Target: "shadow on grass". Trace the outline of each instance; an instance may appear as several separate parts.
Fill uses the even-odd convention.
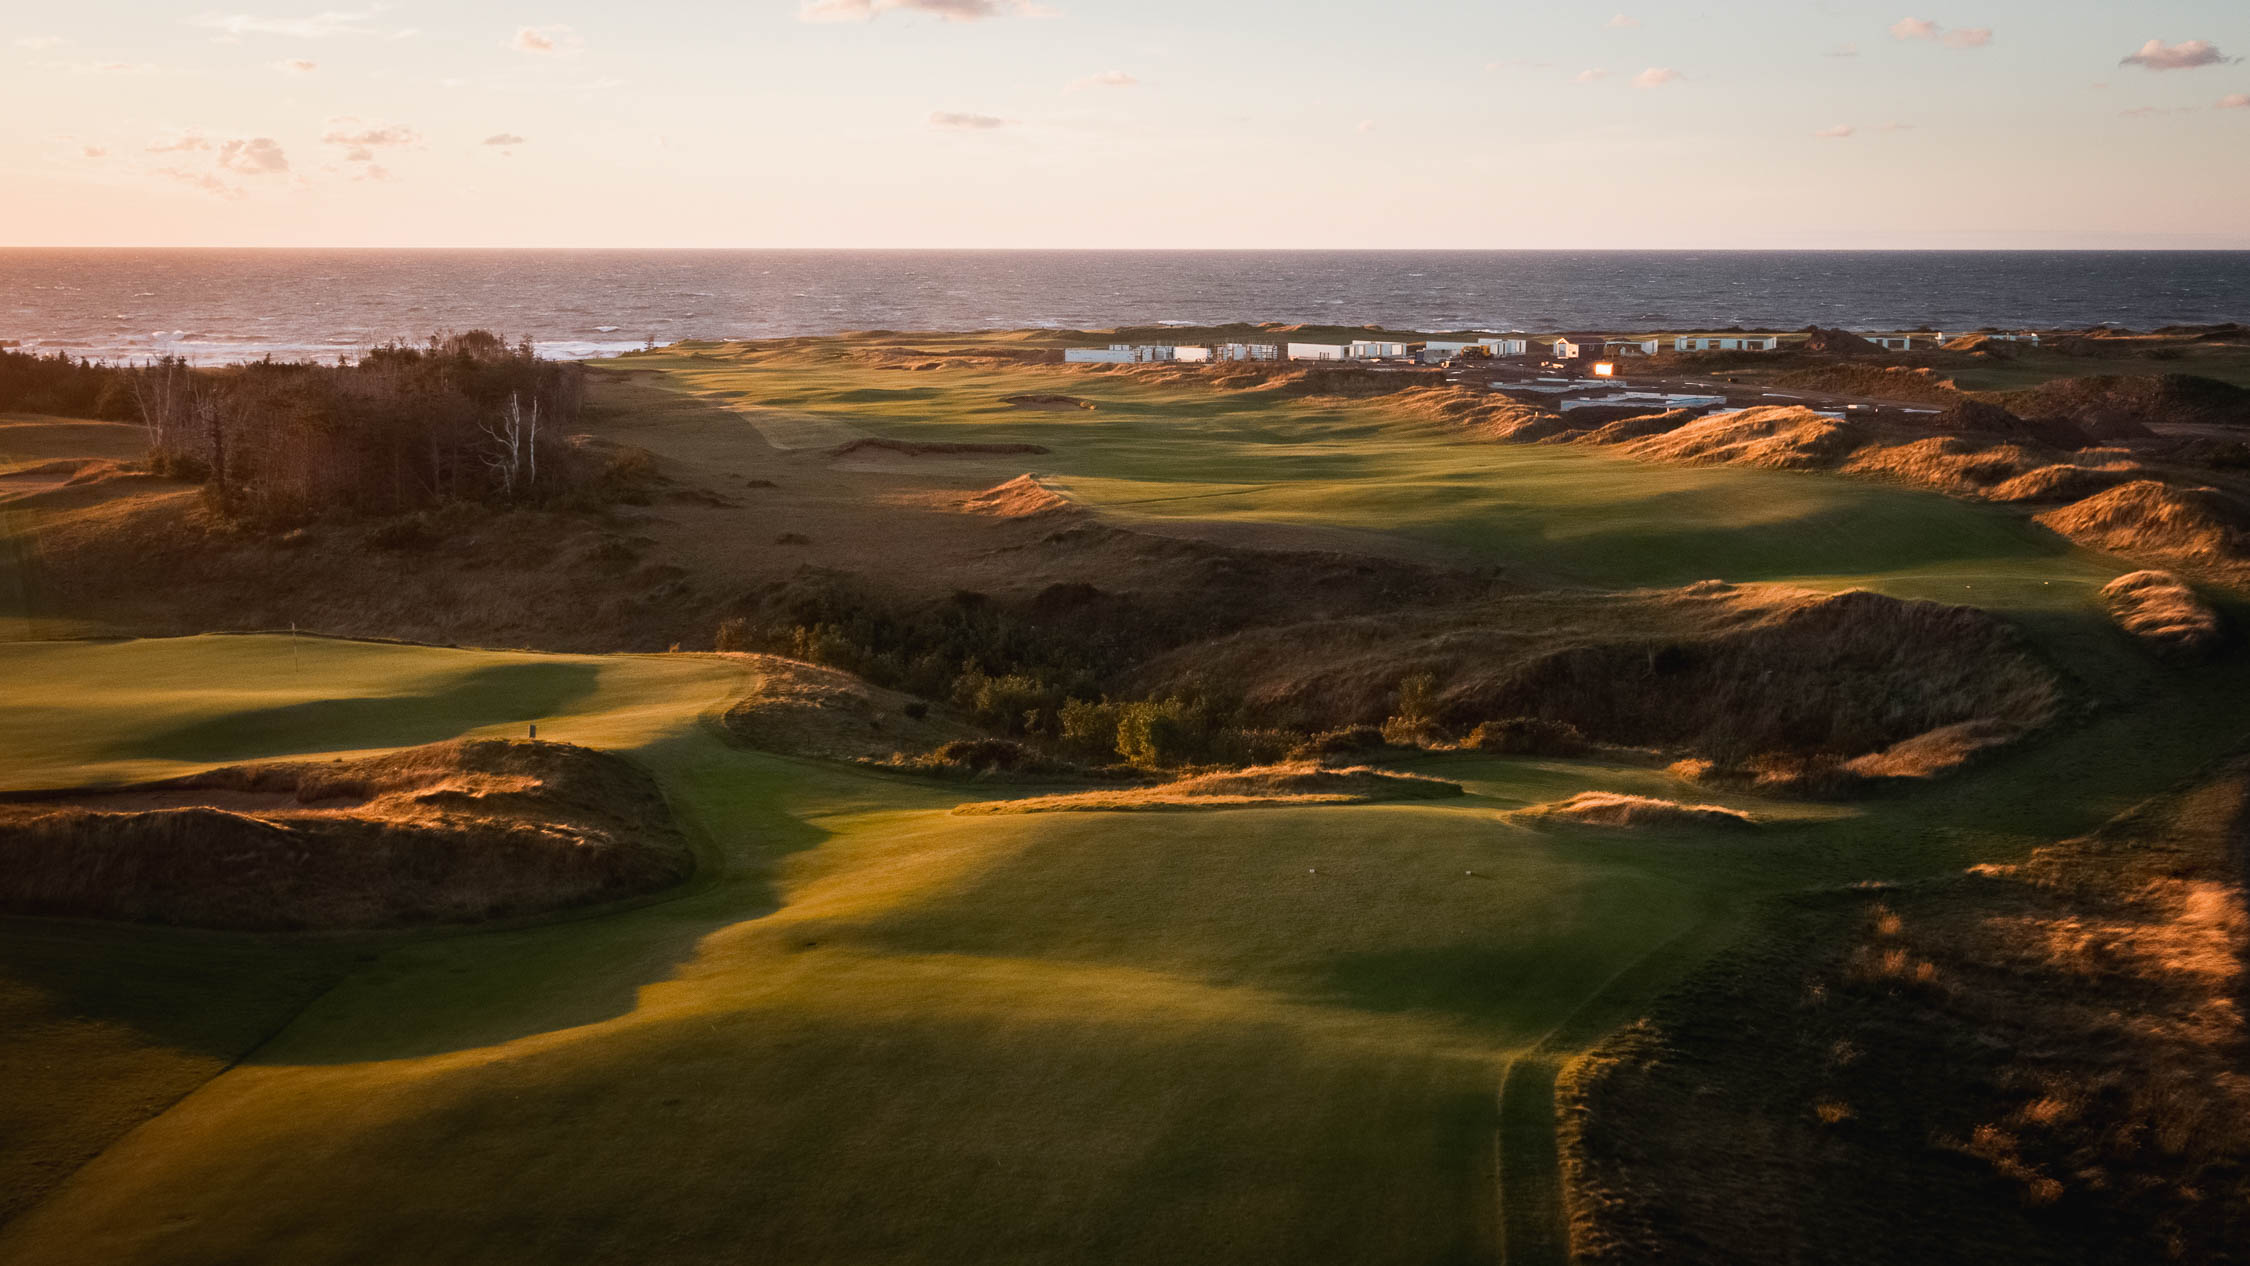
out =
[[[204,762],[245,760],[287,754],[410,746],[452,739],[471,729],[511,721],[531,722],[562,711],[592,694],[598,684],[601,668],[592,663],[560,661],[498,664],[474,670],[433,693],[325,699],[234,713],[125,738],[104,755]]]
[[[840,776],[834,771],[800,770],[790,762],[747,755],[699,738],[686,738],[635,754],[658,773],[682,825],[696,845],[699,871],[687,883],[636,905],[567,913],[533,925],[416,935],[343,981],[277,1040],[257,1052],[253,1062],[282,1065],[324,1065],[426,1057],[482,1048],[613,1020],[633,1012],[644,988],[674,979],[713,933],[764,918],[782,905],[774,874],[787,855],[818,847],[831,834],[793,814],[787,801],[794,780]]]

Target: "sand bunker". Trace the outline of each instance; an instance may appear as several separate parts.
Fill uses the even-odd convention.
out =
[[[1759,824],[1751,815],[1712,804],[1689,804],[1626,794],[1588,791],[1559,802],[1535,806],[1518,811],[1512,816],[1551,822],[1634,829],[1713,828],[1729,830],[1753,829]]]
[[[961,501],[960,508],[969,513],[1005,518],[1023,518],[1071,510],[1075,508],[1068,499],[1046,487],[1033,475],[1025,474]]]
[[[1353,804],[1450,798],[1465,794],[1461,785],[1443,780],[1364,767],[1337,768],[1306,761],[1196,776],[1152,787],[1118,790],[1106,789],[1025,799],[970,803],[955,808],[954,813],[977,815],[1064,812],[1179,811],[1205,809]]]
[[[531,913],[653,891],[686,878],[694,861],[654,780],[637,766],[607,753],[556,743],[460,740],[361,759],[237,766],[130,788],[43,793],[0,804],[0,911],[259,930],[363,928],[475,920]]]
[[[2166,571],[2144,570],[2118,577],[2101,591],[2112,617],[2120,627],[2167,657],[2190,659],[2207,655],[2219,642],[2223,632],[2219,614],[2179,577]]]

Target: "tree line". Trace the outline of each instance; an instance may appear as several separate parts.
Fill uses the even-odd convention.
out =
[[[375,348],[358,359],[334,363],[265,361],[207,369],[170,356],[131,366],[0,349],[0,409],[138,422],[146,431],[150,463],[160,472],[202,483],[215,504],[244,519],[290,520],[331,513],[399,514],[459,500],[541,504],[568,495],[592,473],[568,439],[584,405],[584,367],[542,359],[526,341],[512,344],[482,330]]]

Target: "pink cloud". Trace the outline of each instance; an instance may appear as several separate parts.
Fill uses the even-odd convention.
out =
[[[1685,78],[1682,74],[1675,69],[1662,67],[1652,67],[1645,70],[1635,77],[1633,82],[1636,87],[1644,89],[1654,88]]]
[[[2225,63],[2231,60],[2223,56],[2215,45],[2205,40],[2191,40],[2169,46],[2158,39],[2150,39],[2136,52],[2122,59],[2119,65],[2138,65],[2153,71],[2184,70]]]

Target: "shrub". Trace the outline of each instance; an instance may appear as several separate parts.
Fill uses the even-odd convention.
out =
[[[1381,729],[1364,725],[1318,733],[1298,744],[1291,755],[1301,758],[1321,758],[1341,756],[1356,756],[1379,750],[1389,745]]]
[[[1484,752],[1565,757],[1580,755],[1588,749],[1587,740],[1575,727],[1567,723],[1531,717],[1515,717],[1481,723],[1468,735],[1467,746]]]
[[[721,622],[715,634],[714,643],[715,649],[720,652],[742,652],[751,649],[749,622],[737,616]]]

